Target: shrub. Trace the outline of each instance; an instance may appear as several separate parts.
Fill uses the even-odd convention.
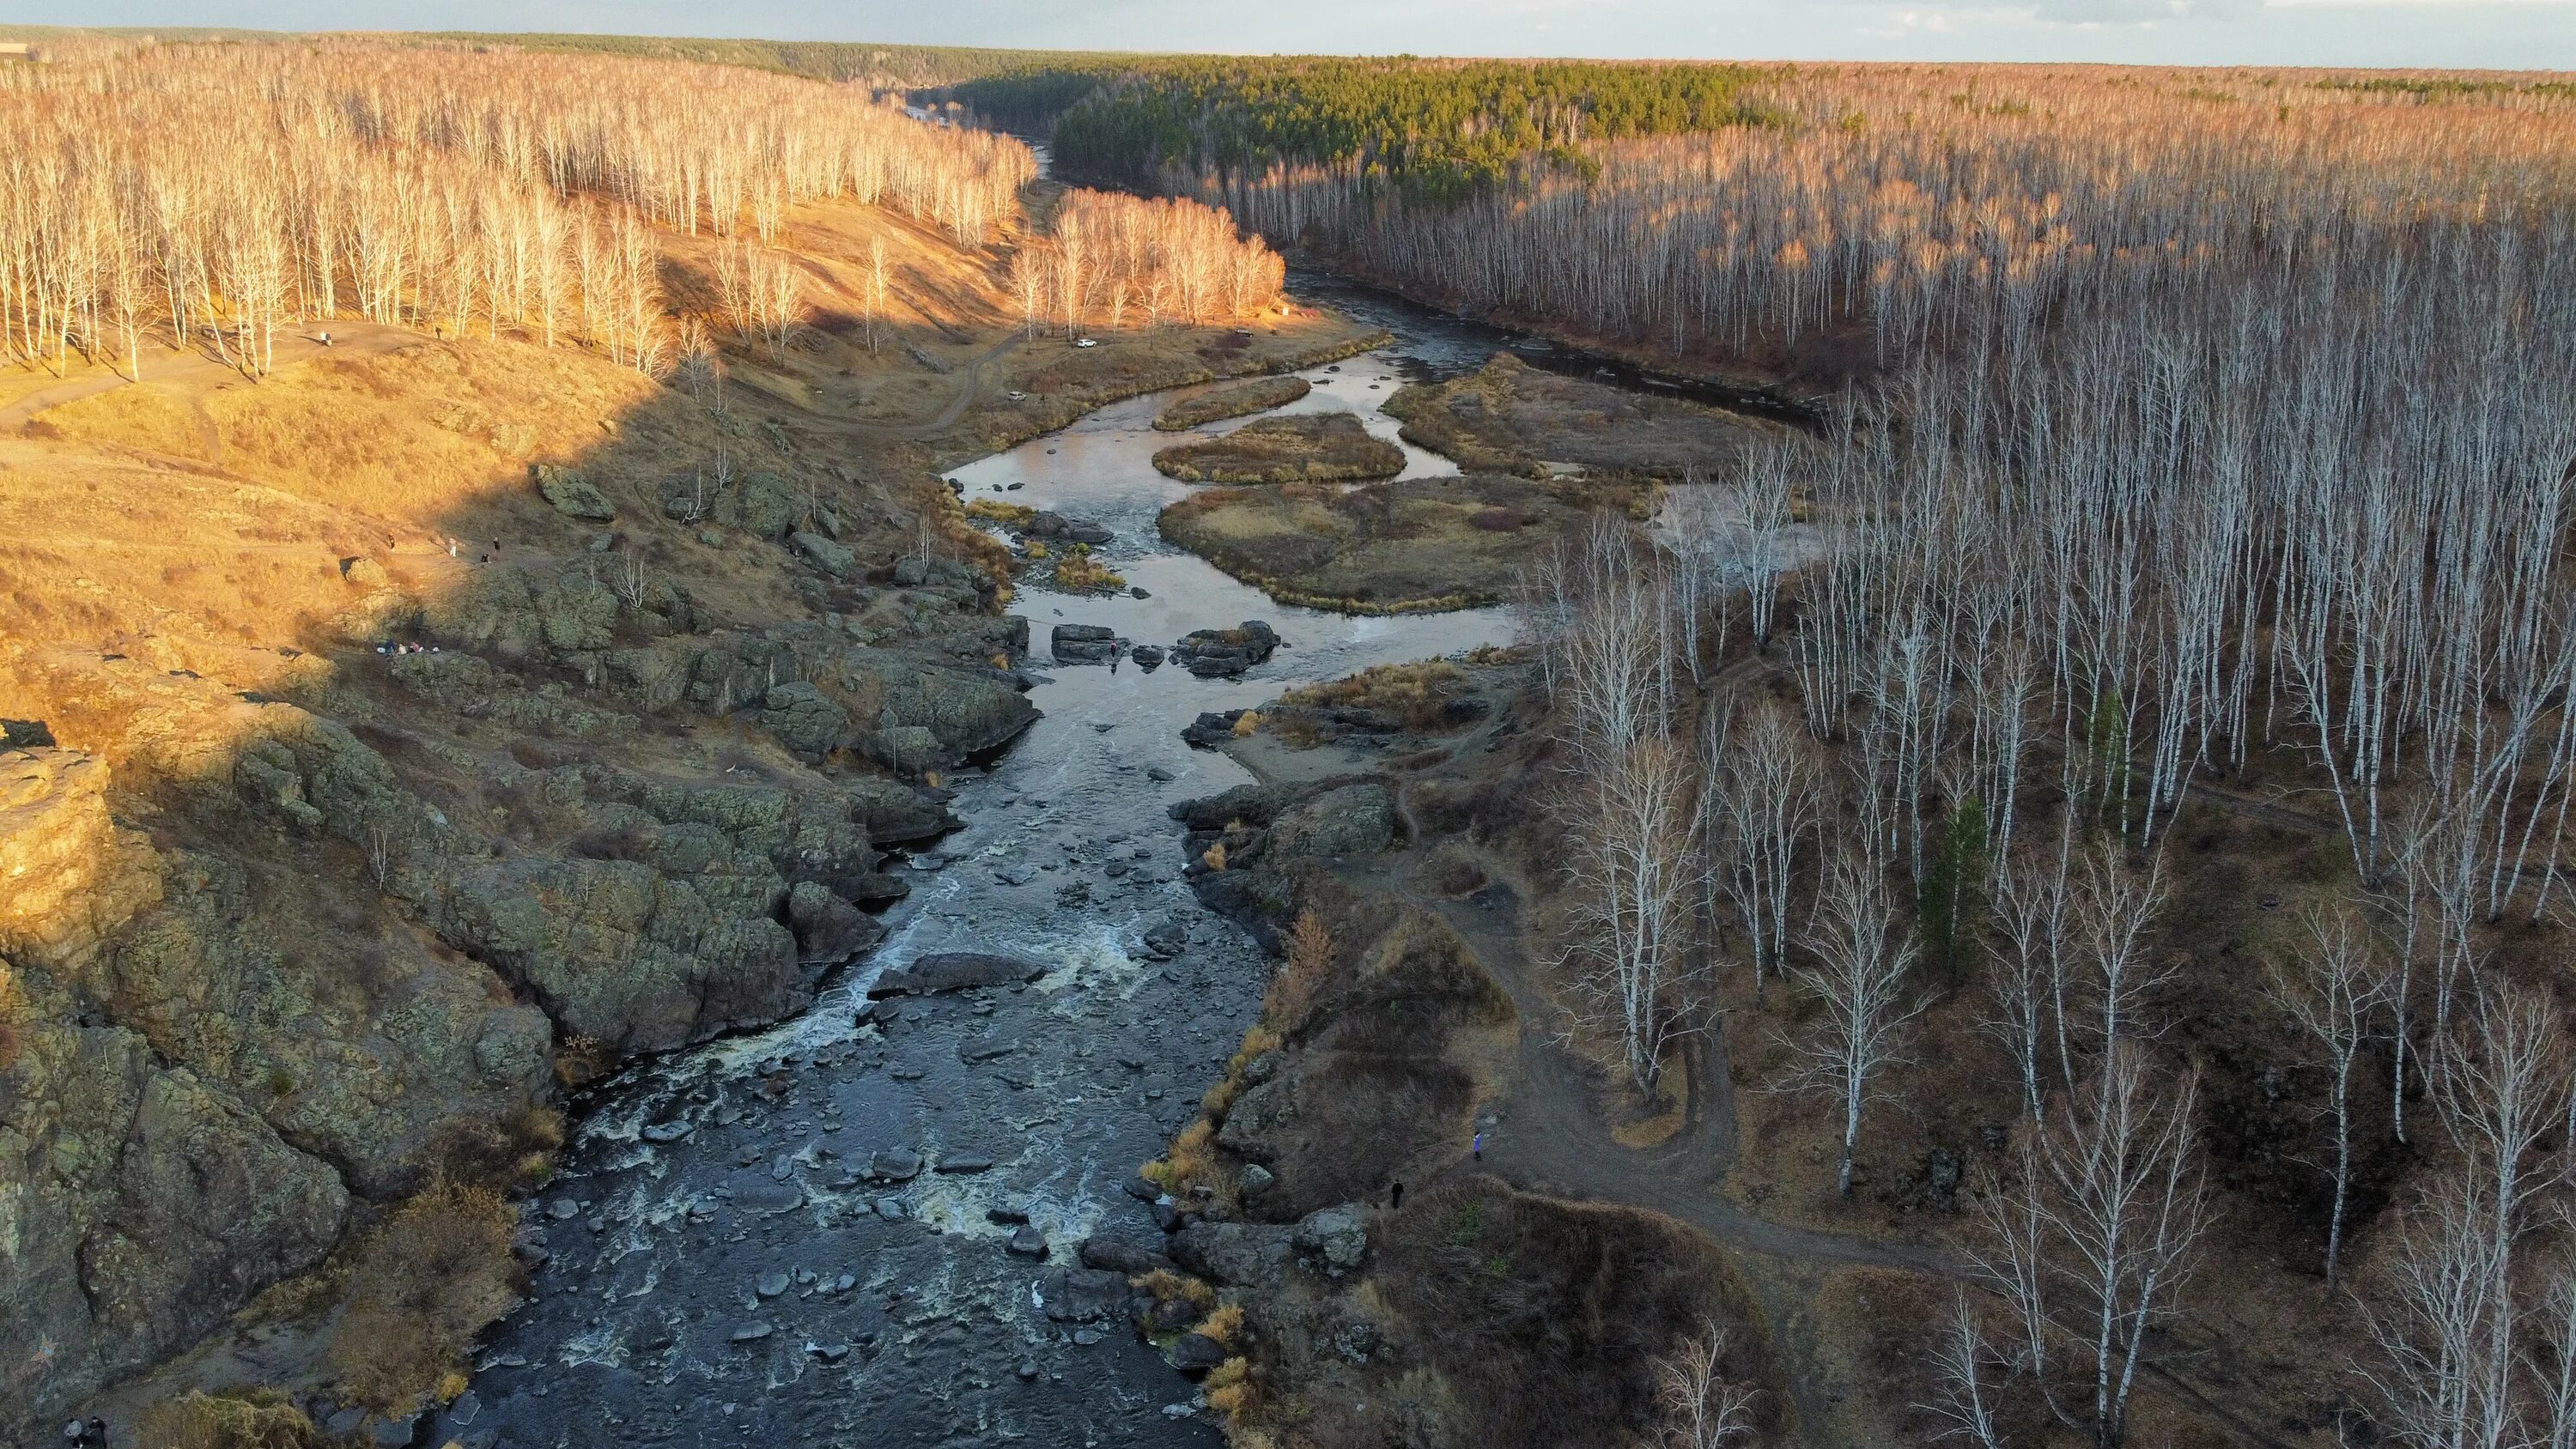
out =
[[[1241,1332],[1245,1321],[1245,1312],[1239,1304],[1226,1304],[1217,1308],[1197,1327],[1196,1331],[1222,1345],[1232,1346]]]
[[[361,1403],[391,1413],[411,1409],[464,1369],[464,1355],[478,1333],[515,1305],[519,1296],[518,1270],[512,1254],[513,1212],[498,1191],[441,1179],[396,1210],[361,1244],[351,1263],[349,1300],[329,1351],[329,1364],[345,1390]]]
[[[1196,1278],[1166,1269],[1155,1269],[1130,1279],[1131,1288],[1144,1293],[1159,1302],[1185,1302],[1201,1312],[1210,1309],[1216,1302],[1215,1291],[1209,1284]]]
[[[1248,738],[1260,728],[1261,716],[1257,711],[1247,710],[1234,721],[1232,732],[1235,738]]]
[[[1287,937],[1285,962],[1271,983],[1264,1004],[1264,1018],[1277,1033],[1292,1034],[1305,1022],[1320,988],[1331,971],[1334,947],[1329,929],[1318,914],[1310,908],[1300,913]]]
[[[1222,872],[1227,868],[1228,853],[1225,843],[1220,840],[1209,847],[1202,855],[1201,860],[1211,871]]]
[[[193,1391],[146,1409],[137,1426],[137,1441],[154,1449],[317,1449],[324,1441],[309,1419],[278,1391],[263,1389],[243,1397],[211,1395]]]

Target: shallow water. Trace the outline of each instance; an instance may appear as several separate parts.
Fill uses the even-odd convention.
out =
[[[1240,929],[1201,910],[1180,878],[1183,837],[1167,806],[1249,778],[1224,757],[1188,749],[1178,732],[1200,712],[1255,705],[1291,684],[1506,640],[1501,610],[1359,619],[1280,605],[1156,538],[1155,511],[1189,490],[1151,470],[1153,450],[1249,420],[1174,435],[1150,430],[1166,393],[1113,404],[1063,431],[952,471],[970,497],[1000,497],[1105,523],[1118,536],[1095,551],[1149,596],[1100,599],[1025,588],[1013,608],[1031,620],[1043,719],[998,758],[951,781],[963,828],[901,867],[914,891],[889,913],[890,938],[795,1020],[634,1068],[595,1091],[538,1214],[549,1255],[532,1297],[482,1352],[472,1390],[427,1442],[527,1446],[946,1444],[1217,1445],[1222,1432],[1192,1405],[1194,1390],[1123,1322],[1050,1319],[1043,1284],[1089,1233],[1158,1238],[1123,1184],[1181,1124],[1255,1015],[1269,965]],[[1306,374],[1325,383],[1292,410],[1352,409],[1390,440],[1396,425],[1375,410],[1405,375],[1475,366],[1499,337],[1384,298],[1374,313],[1344,292],[1329,299],[1399,333],[1396,347]],[[1150,644],[1256,617],[1273,622],[1286,646],[1240,682],[1199,680],[1177,669],[1046,664],[1052,624],[1092,622]],[[933,950],[1007,951],[1048,968],[1033,986],[904,1001],[894,1026],[853,1027],[853,1010],[876,971]],[[1048,1237],[1052,1266],[1012,1256],[988,1208],[1022,1211]],[[902,1151],[928,1164],[904,1182],[867,1179],[873,1155]],[[1176,919],[1189,942],[1172,960],[1153,960],[1141,933]],[[1408,477],[1455,471],[1444,459],[1408,449]]]

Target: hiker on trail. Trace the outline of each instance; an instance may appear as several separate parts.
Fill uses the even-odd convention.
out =
[[[1485,1134],[1482,1130],[1478,1130],[1473,1136],[1471,1143],[1471,1153],[1474,1160],[1481,1163],[1483,1142]]]
[[[1404,1185],[1399,1179],[1392,1183],[1391,1191],[1390,1212],[1400,1211],[1404,1190]]]
[[[1117,673],[1125,652],[1123,644],[1118,647],[1114,647],[1110,663],[1113,676]]]

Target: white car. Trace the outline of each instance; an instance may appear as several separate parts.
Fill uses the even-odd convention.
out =
[[[1073,345],[1078,348],[1092,348],[1099,345],[1095,338],[1083,337],[1076,340]]]

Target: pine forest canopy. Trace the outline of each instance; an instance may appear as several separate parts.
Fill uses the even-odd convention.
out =
[[[1143,61],[1112,59],[1019,67],[959,85],[951,92],[978,112],[1013,127],[1050,128],[1058,161],[1080,174],[1149,181],[1168,168],[1243,174],[1279,164],[1351,165],[1435,196],[1451,196],[1506,179],[1531,161],[1583,172],[1589,165],[1583,143],[1784,122],[1789,116],[1751,93],[1784,71],[1734,65],[1378,59],[1184,57]]]

